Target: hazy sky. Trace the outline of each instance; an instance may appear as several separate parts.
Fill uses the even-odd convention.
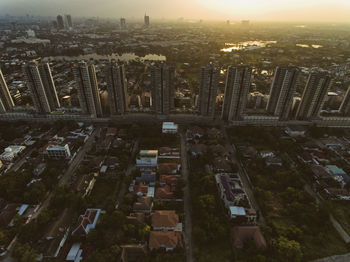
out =
[[[178,18],[180,17],[198,19],[230,19],[234,20],[247,19],[253,20],[303,21],[350,22],[350,0],[0,0],[0,14],[22,15],[26,14],[39,15],[53,15],[70,13],[74,16],[93,16],[118,18],[122,16],[128,18],[142,18],[145,12],[153,18]]]

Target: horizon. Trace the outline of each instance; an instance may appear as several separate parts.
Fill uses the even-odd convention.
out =
[[[235,21],[246,20],[261,22],[290,22],[313,23],[350,23],[350,2],[343,0],[311,0],[306,2],[301,0],[287,1],[280,3],[276,0],[269,0],[268,2],[261,0],[249,0],[243,2],[239,0],[180,0],[176,2],[153,0],[145,0],[141,3],[137,0],[121,0],[117,1],[109,0],[94,1],[90,0],[76,0],[73,2],[67,0],[63,0],[58,3],[54,3],[46,0],[33,0],[29,1],[19,0],[2,0],[0,4],[0,15],[23,16],[28,14],[32,16],[54,17],[60,14],[70,14],[74,17],[86,17],[113,18],[117,19],[123,17],[131,20],[136,19],[141,19],[146,12],[152,20],[160,20],[165,19],[165,14],[167,20],[183,18],[187,20],[195,20],[216,21],[231,20]],[[81,9],[81,5],[90,6],[90,8]],[[168,10],[172,10],[171,15],[166,14]]]

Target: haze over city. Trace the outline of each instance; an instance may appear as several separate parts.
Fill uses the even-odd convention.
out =
[[[59,13],[70,13],[75,16],[92,16],[116,18],[116,17],[139,18],[146,12],[151,15],[154,19],[167,18],[172,19],[182,17],[189,19],[205,19],[209,20],[230,19],[248,19],[258,21],[286,21],[309,22],[338,22],[345,23],[350,22],[349,14],[350,12],[350,2],[346,0],[289,0],[285,1],[273,0],[264,1],[264,0],[184,0],[173,1],[165,0],[103,0],[99,1],[91,0],[64,0],[60,1],[38,0],[26,1],[28,0],[2,0],[0,3],[0,14],[21,15],[29,15],[53,16]]]

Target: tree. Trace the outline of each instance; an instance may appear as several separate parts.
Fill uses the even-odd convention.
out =
[[[13,252],[13,256],[19,260],[21,262],[35,262],[38,256],[28,243],[22,245],[20,244],[16,246]]]
[[[290,240],[284,237],[279,237],[278,239],[274,239],[271,241],[274,248],[279,258],[279,261],[293,262],[297,262],[301,261],[302,257],[302,253],[300,243],[294,240]]]

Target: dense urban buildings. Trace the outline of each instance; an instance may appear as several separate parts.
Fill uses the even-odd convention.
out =
[[[205,116],[214,117],[215,113],[216,105],[217,90],[219,77],[219,69],[212,64],[205,66],[201,67],[200,78],[199,95],[199,99],[198,103],[200,115]]]
[[[299,70],[294,67],[277,67],[275,71],[274,78],[271,87],[270,91],[270,95],[266,109],[268,113],[273,115],[279,117],[280,120],[288,120],[293,99],[294,94],[297,86],[299,74]]]
[[[322,72],[316,73],[311,73],[308,78],[302,97],[302,99],[297,112],[297,119],[302,120],[308,120],[318,118],[321,110],[325,101],[326,96],[328,91],[331,86],[333,81],[331,77],[327,74]]]
[[[252,73],[252,68],[243,66],[238,67],[234,67],[230,66],[227,70],[226,82],[224,99],[222,111],[222,119],[227,120],[240,120],[247,103],[247,97],[251,83]]]
[[[52,110],[46,92],[41,76],[38,65],[40,64],[36,61],[31,61],[27,64],[23,65],[23,70],[27,84],[28,87],[31,92],[32,97],[34,105],[36,109],[36,111],[42,114],[46,113],[50,113]]]
[[[98,94],[98,89],[95,70],[94,65],[90,64],[89,66],[86,62],[82,61],[73,67],[74,74],[77,85],[78,94],[80,106],[84,113],[96,117],[102,114],[102,110],[99,93]]]
[[[152,95],[152,101],[153,111],[158,114],[169,114],[174,108],[174,87],[175,69],[173,66],[169,66],[163,63],[156,65],[151,67],[151,73]]]
[[[124,65],[119,65],[115,62],[111,62],[109,66],[108,66],[106,70],[107,86],[108,95],[110,112],[111,115],[124,114],[128,108],[128,104],[127,85],[125,74],[125,69]]]
[[[0,68],[0,113],[4,113],[11,110],[14,106],[14,103],[8,88],[7,84]]]

